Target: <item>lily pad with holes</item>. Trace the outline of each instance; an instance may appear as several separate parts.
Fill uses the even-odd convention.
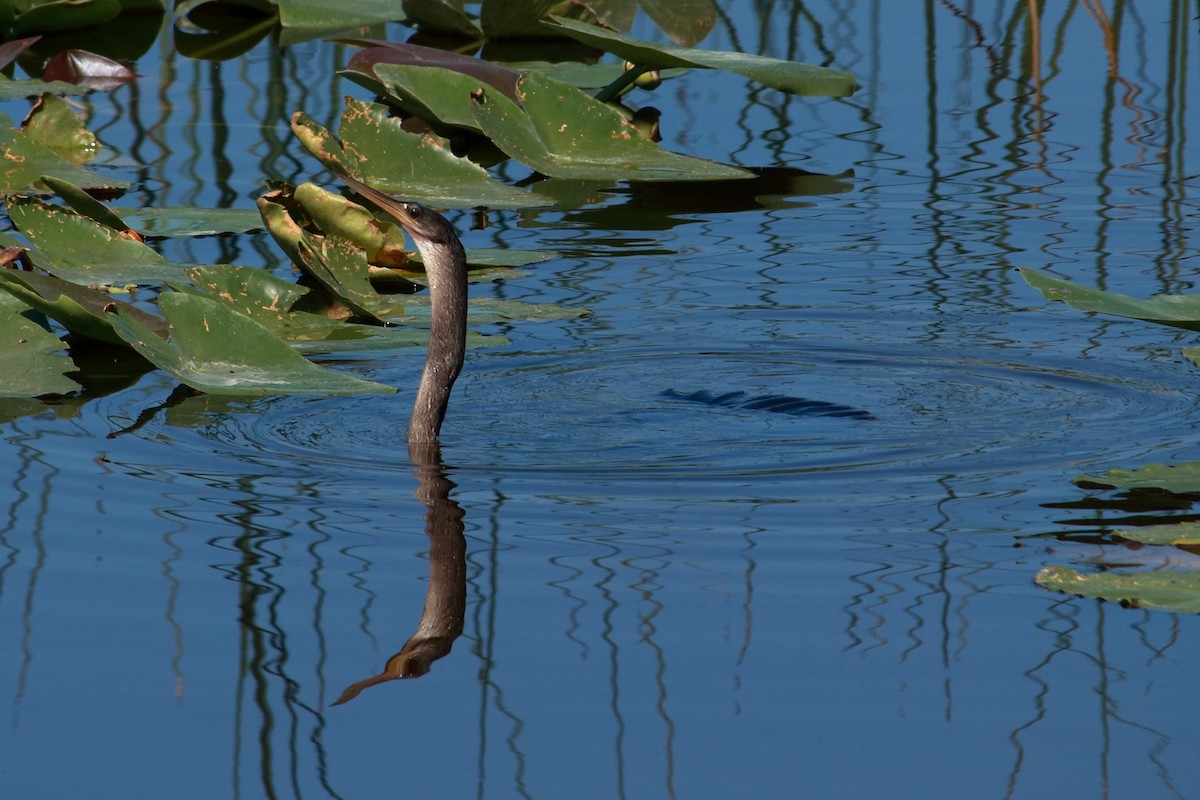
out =
[[[144,357],[188,386],[210,394],[252,396],[304,394],[333,395],[396,392],[395,388],[313,364],[254,320],[205,297],[168,291],[159,297],[159,306],[170,327],[170,340],[165,340],[121,311],[114,314],[113,325],[118,334]]]
[[[473,95],[473,111],[480,128],[506,154],[546,176],[590,180],[673,181],[743,179],[752,177],[752,173],[732,166],[669,152],[643,136],[620,112],[570,85],[556,81],[538,73],[525,73],[518,83],[519,106],[501,94],[484,90]]]
[[[15,226],[34,246],[29,255],[37,266],[63,279],[83,284],[123,284],[156,282],[181,276],[180,267],[172,264],[137,238],[100,223],[69,208],[50,204],[34,198],[16,197],[9,200],[7,210]]]
[[[431,133],[415,134],[403,130],[401,120],[390,116],[383,105],[365,103],[347,98],[339,129],[340,139],[302,113],[297,113],[292,120],[292,130],[308,150],[330,169],[350,175],[384,192],[440,208],[471,208],[481,206],[496,208],[520,208],[547,205],[551,202],[533,193],[508,186],[492,179],[485,170],[467,159],[455,156],[446,140]]]
[[[95,138],[86,128],[78,116],[61,99],[44,93],[21,128],[15,128],[9,118],[0,113],[0,195],[21,192],[47,193],[40,180],[42,175],[52,175],[87,188],[121,188],[129,186],[127,182],[107,179],[84,168],[82,164],[95,155],[98,147]],[[4,99],[2,88],[4,84],[0,80],[0,99]]]

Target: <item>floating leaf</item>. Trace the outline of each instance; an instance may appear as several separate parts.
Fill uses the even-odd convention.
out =
[[[353,3],[347,3],[342,0],[276,0],[281,30],[279,35],[280,45],[286,46],[315,38],[333,35],[337,33],[393,21],[400,22],[405,20],[405,14],[396,0],[357,0]]]
[[[44,94],[37,101],[22,125],[22,131],[26,137],[44,145],[68,161],[78,164],[83,164],[93,159],[99,151],[99,142],[93,133],[87,129],[82,120],[64,100],[52,94]]]
[[[463,11],[460,1],[457,6],[444,0],[403,0],[402,7],[409,23],[422,30],[445,35],[472,38],[483,38],[483,33],[475,21]]]
[[[617,55],[644,69],[675,67],[718,69],[742,75],[776,89],[798,95],[815,96],[848,96],[856,89],[856,82],[853,74],[817,66],[745,53],[706,50],[657,44],[577,21],[558,17],[543,23],[550,29],[588,45]]]
[[[1062,566],[1051,566],[1040,571],[1034,579],[1038,584],[1050,590],[1121,603],[1131,607],[1160,609],[1184,613],[1200,613],[1200,573],[1159,571],[1124,574],[1111,572],[1087,574]]]
[[[308,394],[335,395],[394,392],[395,388],[312,364],[257,322],[205,297],[168,291],[159,297],[159,306],[170,325],[171,337],[169,343],[121,312],[114,314],[113,328],[132,346],[148,360],[192,388],[212,394],[256,396],[283,394]]]
[[[210,208],[183,206],[159,208],[121,208],[125,223],[145,236],[182,237],[208,236],[230,233],[241,233],[263,228],[263,221],[256,209]]]
[[[1200,330],[1200,295],[1158,295],[1145,300],[1140,300],[1121,294],[1111,293],[1083,286],[1054,277],[1044,272],[1028,268],[1021,268],[1020,273],[1027,282],[1050,300],[1058,300],[1078,309],[1134,319],[1193,330]]]
[[[162,320],[129,304],[115,299],[104,291],[83,286],[51,276],[16,270],[0,270],[0,287],[63,326],[72,333],[85,338],[116,344],[124,343],[112,328],[110,309],[117,308],[160,335],[166,336],[166,327]]]
[[[1193,547],[1200,546],[1200,522],[1190,521],[1178,522],[1178,523],[1150,525],[1137,528],[1116,530],[1112,532],[1121,538],[1147,545],[1159,545],[1181,547]]]
[[[640,0],[640,5],[647,15],[674,41],[682,45],[691,46],[704,39],[714,26],[717,18],[717,9],[712,0]]]
[[[1086,488],[1098,488],[1132,490],[1155,490],[1181,494],[1200,493],[1200,461],[1192,461],[1173,465],[1151,464],[1134,470],[1120,469],[1111,469],[1099,476],[1085,475],[1074,478],[1076,483]]]
[[[42,79],[48,81],[62,81],[83,86],[95,91],[107,91],[134,80],[137,76],[132,70],[116,61],[100,55],[79,49],[68,49],[53,57],[43,71]]]
[[[474,113],[481,129],[505,153],[547,176],[599,180],[705,180],[749,178],[751,173],[731,166],[669,152],[647,139],[615,109],[570,86],[531,72],[524,75],[517,85],[523,109],[498,93],[482,91],[473,96]]]
[[[44,94],[23,128],[15,129],[7,117],[0,114],[0,193],[26,192],[36,187],[42,175],[50,174],[80,186],[92,188],[115,188],[129,186],[126,182],[105,179],[83,168],[80,163],[96,153],[95,139],[83,126],[79,119],[60,98]]]
[[[131,228],[124,220],[106,205],[98,201],[78,187],[68,181],[62,180],[52,176],[42,176],[40,181],[78,213],[93,220],[102,225],[118,231],[127,231]]]
[[[33,33],[50,33],[94,27],[114,19],[121,13],[121,3],[117,0],[59,0],[55,2],[41,2],[28,4],[16,17],[11,26],[11,35],[21,36]]]
[[[0,397],[34,397],[53,394],[65,394],[78,390],[80,386],[64,374],[77,369],[70,358],[60,352],[64,346],[60,339],[23,315],[30,308],[11,294],[0,292]]]
[[[383,315],[394,313],[398,305],[391,297],[380,295],[369,282],[367,257],[362,249],[338,236],[319,237],[305,234],[299,243],[300,265],[333,295],[356,315],[369,320],[380,320]]]
[[[292,129],[305,147],[329,168],[352,176],[382,191],[443,208],[469,208],[480,206],[499,208],[518,208],[546,205],[550,202],[532,193],[507,186],[492,179],[485,170],[467,159],[456,157],[445,140],[432,134],[417,135],[403,130],[401,120],[389,116],[384,105],[363,103],[347,97],[339,131],[342,141],[302,113],[293,116]]]
[[[598,21],[596,15],[585,4],[569,0],[488,0],[481,5],[480,16],[480,26],[489,39],[516,39],[545,38],[558,35],[547,30],[542,21],[552,15],[577,15],[592,21]]]
[[[491,86],[515,100],[515,87],[520,74],[517,70],[485,60],[441,49],[406,43],[371,40],[354,40],[365,47],[351,57],[343,74],[374,91],[383,88],[376,70],[383,65],[396,65],[438,68],[466,75],[474,79],[471,90],[482,85]]]
[[[179,276],[179,269],[141,241],[66,208],[49,204],[33,198],[11,198],[7,206],[9,215],[15,225],[38,249],[30,253],[36,265],[59,277],[85,284],[122,284],[158,281]]]

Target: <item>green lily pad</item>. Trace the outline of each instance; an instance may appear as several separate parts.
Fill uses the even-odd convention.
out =
[[[839,97],[850,95],[856,88],[855,77],[850,73],[802,63],[737,52],[715,51],[659,44],[631,37],[593,25],[559,17],[543,23],[547,28],[598,49],[612,53],[645,69],[676,67],[718,69],[742,75],[772,88],[798,95]]]
[[[82,125],[78,117],[59,98],[44,94],[39,102],[39,113],[33,114],[26,125],[20,129],[13,128],[10,118],[0,114],[0,194],[35,191],[46,192],[39,183],[42,175],[51,175],[86,188],[121,188],[129,186],[127,182],[106,179],[87,170],[78,162],[96,151],[95,141]]]
[[[1062,566],[1051,566],[1040,571],[1035,579],[1038,585],[1054,591],[1117,602],[1136,608],[1153,608],[1185,613],[1200,613],[1200,573],[1159,571],[1124,574],[1111,572],[1087,574]]]
[[[64,100],[52,94],[44,94],[39,99],[22,125],[22,131],[26,137],[41,143],[69,162],[83,164],[93,159],[100,150],[99,140],[85,125],[82,120]]]
[[[640,0],[640,5],[645,12],[673,41],[686,46],[694,45],[705,38],[714,26],[717,18],[717,8],[712,0]],[[617,28],[624,31],[629,28]]]
[[[473,111],[481,129],[505,153],[546,176],[597,180],[672,181],[751,178],[753,174],[732,166],[669,152],[647,139],[615,109],[564,83],[531,72],[523,75],[517,86],[523,109],[497,92],[479,91],[472,97]]]
[[[1134,470],[1120,469],[1111,469],[1099,476],[1085,475],[1074,478],[1075,483],[1087,488],[1098,488],[1132,490],[1155,490],[1181,494],[1191,494],[1200,493],[1200,461],[1192,461],[1173,465],[1150,464]]]
[[[523,71],[535,71],[546,75],[558,81],[572,85],[580,89],[599,89],[609,85],[621,78],[626,71],[623,63],[609,62],[587,63],[571,62],[525,61],[523,62],[506,62],[507,67]],[[685,69],[666,69],[660,71],[660,79],[666,79],[682,76],[689,71]]]
[[[1139,300],[1126,295],[1106,292],[1086,287],[1054,277],[1044,272],[1028,268],[1021,268],[1020,273],[1026,281],[1050,300],[1057,300],[1082,310],[1141,320],[1169,326],[1200,331],[1200,295],[1158,295],[1145,300]]]
[[[95,27],[116,18],[121,12],[121,3],[117,0],[59,0],[55,2],[38,2],[22,3],[21,8],[11,25],[11,34],[15,36],[50,33]]]
[[[30,310],[20,299],[0,291],[0,398],[30,398],[45,395],[70,393],[79,389],[79,384],[66,377],[66,373],[77,370],[70,358],[60,352],[65,347],[59,338],[25,316]]]
[[[143,242],[64,207],[49,204],[35,198],[16,197],[8,199],[7,210],[14,224],[37,249],[29,254],[36,265],[61,278],[84,284],[123,284],[152,282],[179,277],[180,270]]]
[[[587,5],[571,0],[488,0],[481,5],[479,25],[488,39],[524,39],[553,37],[559,34],[547,30],[542,21],[554,14],[579,16],[591,21],[599,21],[594,12]]]
[[[173,237],[185,237],[208,236],[229,233],[241,233],[263,228],[263,221],[256,209],[219,209],[185,206],[175,206],[162,208],[119,208],[126,223],[133,229],[146,236]]]
[[[483,33],[474,19],[464,12],[461,1],[455,4],[442,0],[403,0],[402,5],[408,23],[424,31],[446,35],[475,39],[483,37]]]
[[[296,43],[382,23],[405,21],[405,14],[397,0],[358,0],[351,4],[338,0],[276,0],[281,30],[279,36],[281,46],[289,46]]]
[[[40,181],[78,213],[114,230],[121,231],[129,230],[130,226],[118,215],[107,206],[94,198],[70,182],[51,176],[42,176]]]
[[[459,71],[435,67],[392,64],[378,64],[374,70],[386,91],[402,110],[419,118],[435,128],[456,127],[482,133],[472,111],[471,94],[480,87],[480,79]],[[514,86],[519,74],[514,71]]]
[[[112,329],[112,309],[119,309],[142,325],[162,336],[166,336],[166,325],[162,320],[134,306],[114,298],[108,292],[79,285],[53,276],[15,270],[0,270],[0,288],[61,325],[73,334],[86,338],[116,344],[124,344],[123,339]]]
[[[113,326],[120,336],[147,359],[188,386],[210,394],[254,396],[285,394],[341,395],[367,393],[393,393],[395,388],[315,365],[255,321],[205,297],[168,291],[159,297],[159,306],[170,326],[170,342],[166,341],[122,312],[114,314]]]
[[[429,133],[418,135],[403,130],[401,120],[389,116],[385,106],[347,99],[339,130],[342,141],[302,113],[293,116],[292,129],[307,149],[331,170],[347,174],[386,192],[442,208],[470,208],[481,206],[496,208],[520,208],[548,205],[549,201],[533,193],[513,188],[492,179],[485,170],[467,159],[454,156],[446,140]]]
[[[33,97],[46,94],[61,95],[76,95],[85,94],[91,90],[87,87],[60,81],[45,81],[38,79],[9,79],[0,75],[0,101],[6,101]]]
[[[1122,538],[1148,545],[1160,545],[1181,547],[1185,546],[1190,547],[1200,546],[1200,522],[1189,521],[1175,523],[1152,525],[1137,528],[1117,530],[1112,533]]]
[[[305,233],[298,244],[299,264],[335,297],[356,315],[365,319],[381,321],[384,316],[395,312],[400,305],[392,297],[379,294],[372,286],[368,274],[368,264],[365,252],[353,243],[334,235],[320,237]]]
[[[503,92],[515,101],[515,86],[520,73],[512,68],[482,59],[445,50],[408,43],[371,40],[352,40],[365,47],[351,57],[343,74],[377,94],[386,93],[377,73],[378,67],[385,65],[401,65],[438,68],[460,73],[474,79],[472,90],[481,85],[491,86]]]

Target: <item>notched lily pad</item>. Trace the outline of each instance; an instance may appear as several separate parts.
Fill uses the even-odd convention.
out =
[[[46,203],[35,198],[17,197],[9,200],[7,210],[14,224],[35,247],[31,254],[36,265],[59,277],[83,284],[123,284],[159,281],[179,276],[179,270],[137,237],[102,224],[71,209]]]
[[[513,188],[492,179],[485,170],[467,159],[454,156],[446,140],[429,133],[416,135],[403,130],[401,120],[389,116],[385,106],[347,99],[339,130],[341,142],[329,131],[299,112],[293,117],[292,130],[307,149],[331,170],[349,175],[385,192],[442,208],[471,208],[481,206],[497,208],[520,208],[546,205],[550,202],[529,192]]]
[[[666,151],[645,137],[616,110],[571,86],[533,72],[524,74],[518,85],[521,107],[496,92],[480,91],[473,96],[473,112],[481,129],[505,153],[546,176],[596,180],[671,181],[741,179],[753,177],[750,172],[731,166]]]
[[[148,360],[192,388],[212,394],[254,396],[303,394],[336,395],[396,392],[395,388],[315,365],[254,320],[205,297],[168,291],[159,297],[159,306],[170,326],[170,342],[163,339],[122,312],[114,313],[113,325],[118,334]]]
[[[0,291],[0,398],[30,398],[39,396],[68,394],[77,390],[81,387],[65,375],[77,369],[71,359],[61,352],[64,346],[61,340],[24,315],[30,308],[16,297]]]

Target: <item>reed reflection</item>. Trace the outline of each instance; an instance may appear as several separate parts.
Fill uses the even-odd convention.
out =
[[[354,683],[345,689],[334,705],[338,705],[354,699],[366,688],[392,680],[418,678],[428,673],[434,662],[450,653],[454,642],[463,632],[467,596],[464,523],[464,511],[449,495],[456,485],[448,478],[439,442],[410,443],[408,450],[418,484],[415,495],[426,508],[425,523],[430,545],[429,553],[430,575],[424,607],[416,630],[399,651],[389,658],[379,674]]]

